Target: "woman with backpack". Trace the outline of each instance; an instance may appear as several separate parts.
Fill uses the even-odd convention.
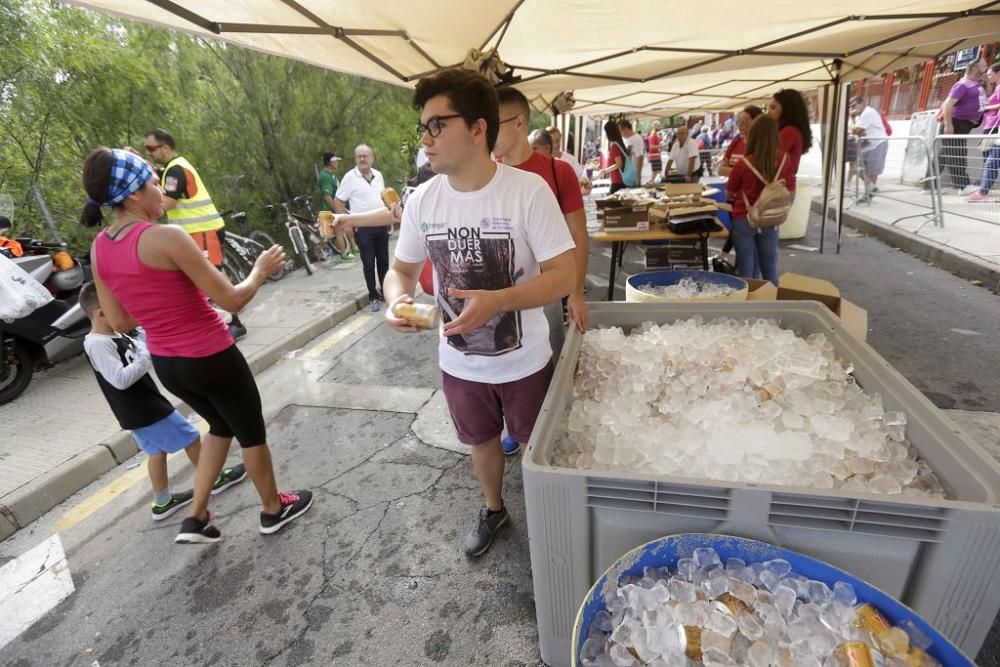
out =
[[[804,100],[798,91],[790,89],[783,89],[774,94],[768,104],[767,114],[778,123],[780,147],[787,153],[792,175],[785,185],[794,197],[796,186],[796,177],[801,156],[810,150],[812,143],[812,134],[809,122],[809,114]]]
[[[604,126],[605,134],[609,144],[609,166],[596,172],[598,177],[608,174],[611,181],[610,195],[626,187],[623,177],[623,173],[626,167],[626,160],[629,154],[629,150],[625,145],[619,127],[615,121],[609,119]]]
[[[780,147],[778,125],[769,115],[760,115],[751,125],[747,139],[746,155],[734,164],[727,185],[727,191],[733,203],[733,228],[731,233],[737,252],[737,273],[744,278],[763,278],[778,285],[778,224],[783,221],[782,208],[786,217],[791,197],[779,185],[795,177],[790,154]],[[776,197],[765,202],[759,200],[766,187],[775,182],[777,187],[769,187],[769,194],[773,193]]]

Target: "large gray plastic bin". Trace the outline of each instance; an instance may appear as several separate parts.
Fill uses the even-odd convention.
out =
[[[795,487],[731,483],[686,478],[557,468],[549,464],[555,442],[565,428],[582,337],[574,328],[568,335],[553,380],[522,462],[540,649],[543,660],[553,667],[569,666],[574,615],[591,585],[612,562],[630,549],[664,535],[687,532],[723,533],[762,540],[822,559],[873,584],[911,607],[969,655],[977,654],[1000,607],[1000,504],[1000,466],[869,346],[851,337],[824,305],[805,301],[698,304],[590,303],[591,326],[621,326],[627,331],[646,321],[664,323],[699,315],[706,319],[766,317],[799,334],[826,333],[840,357],[853,363],[858,382],[868,393],[881,392],[886,410],[903,410],[908,416],[907,433],[911,443],[942,479],[951,500],[916,499]]]

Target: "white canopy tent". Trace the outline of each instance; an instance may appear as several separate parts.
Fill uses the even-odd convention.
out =
[[[825,86],[823,112],[825,145],[837,147],[847,108],[840,90],[844,82],[919,63],[961,47],[994,40],[1000,32],[1000,0],[983,3],[961,0],[774,0],[762,5],[721,0],[684,3],[647,0],[618,3],[595,0],[429,0],[418,3],[402,0],[129,0],[67,0],[73,4],[294,59],[327,68],[407,87],[441,67],[477,63],[489,68],[501,82],[515,84],[543,111],[559,94],[572,93],[576,101],[573,112],[597,115],[617,112],[666,113],[734,109],[766,98],[780,88],[810,89]],[[824,202],[828,202],[836,164],[829,149],[824,153]]]

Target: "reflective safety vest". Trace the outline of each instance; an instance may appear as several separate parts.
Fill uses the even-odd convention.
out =
[[[167,211],[168,222],[181,226],[189,234],[218,230],[224,228],[224,221],[214,205],[208,191],[196,170],[184,157],[176,156],[164,168],[160,184],[164,184],[168,170],[174,166],[180,166],[185,170],[187,179],[193,178],[195,186],[195,199],[179,198],[174,208]]]

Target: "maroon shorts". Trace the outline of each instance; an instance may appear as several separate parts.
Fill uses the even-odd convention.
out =
[[[553,374],[553,368],[551,360],[544,368],[522,379],[502,384],[487,384],[460,379],[443,372],[443,389],[458,439],[465,444],[476,445],[487,442],[501,435],[505,418],[509,435],[516,441],[523,444],[528,442]]]

